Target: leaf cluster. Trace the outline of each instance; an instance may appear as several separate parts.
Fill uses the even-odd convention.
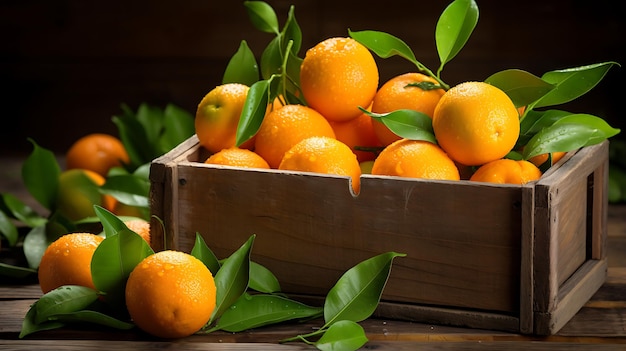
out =
[[[198,332],[207,333],[218,331],[237,332],[288,321],[324,318],[324,325],[314,332],[285,339],[279,342],[303,341],[322,350],[340,349],[356,350],[368,341],[359,322],[370,317],[377,306],[389,276],[393,259],[405,255],[393,252],[384,253],[361,262],[344,273],[327,295],[323,307],[310,306],[292,299],[283,294],[276,276],[265,267],[251,260],[251,253],[256,236],[252,235],[245,243],[227,258],[219,260],[209,248],[200,234],[196,234],[196,239],[190,254],[202,261],[213,274],[216,287],[216,306],[208,323]],[[96,289],[78,286],[62,286],[44,295],[31,306],[24,319],[20,338],[38,331],[60,328],[72,323],[83,322],[119,329],[130,329],[134,327],[125,308],[125,288],[128,277],[137,264],[154,253],[148,244],[137,234],[129,229],[120,218],[100,207],[95,206],[96,212],[102,224],[106,238],[100,243],[93,256],[91,266],[92,278]]]
[[[48,245],[62,235],[79,230],[92,232],[99,231],[99,218],[86,218],[76,222],[71,221],[57,212],[56,205],[58,182],[62,169],[53,152],[39,145],[33,139],[28,140],[33,146],[33,150],[22,165],[22,180],[28,192],[48,213],[39,213],[12,194],[6,193],[0,194],[0,238],[7,242],[9,247],[15,250],[23,251],[26,262],[17,264],[0,263],[0,275],[19,279],[31,276],[35,273],[42,255]],[[111,118],[118,129],[120,137],[130,157],[130,164],[111,169],[103,186],[97,186],[84,175],[80,180],[81,186],[93,189],[93,193],[107,194],[113,196],[118,202],[138,209],[143,219],[149,219],[149,171],[151,160],[167,152],[195,133],[193,118],[188,112],[172,104],[168,104],[164,109],[144,103],[134,112],[126,105],[122,105],[123,114]]]

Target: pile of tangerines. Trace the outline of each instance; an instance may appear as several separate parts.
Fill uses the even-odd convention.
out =
[[[436,80],[419,72],[408,72],[392,78],[379,87],[379,72],[375,59],[367,48],[352,38],[335,37],[324,40],[307,51],[302,63],[299,77],[302,97],[306,104],[285,104],[280,95],[271,103],[257,133],[239,147],[235,144],[238,122],[250,87],[237,83],[228,83],[217,86],[206,95],[199,104],[195,120],[196,132],[200,145],[212,153],[205,163],[233,166],[277,169],[342,175],[350,177],[353,191],[359,193],[361,173],[370,173],[375,175],[447,180],[466,179],[485,182],[521,184],[538,179],[542,175],[538,167],[546,160],[547,155],[529,160],[512,160],[504,157],[514,148],[520,132],[520,111],[502,90],[485,82],[464,82],[445,91],[439,84],[436,89],[424,89],[420,83],[429,82],[436,86]],[[386,125],[367,114],[364,110],[381,114],[402,109],[416,110],[431,117],[436,142],[404,139],[392,132]],[[564,154],[560,153],[552,156],[553,163]]]

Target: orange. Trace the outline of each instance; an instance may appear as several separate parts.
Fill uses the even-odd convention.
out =
[[[348,146],[341,142],[331,137],[311,137],[302,140],[286,152],[279,166],[280,170],[288,170],[341,175],[350,177],[352,188],[355,194],[358,194],[360,187],[361,168],[356,156]]]
[[[145,258],[133,269],[128,278],[125,293],[127,309],[134,323],[142,330],[152,335],[163,338],[180,338],[188,336],[198,331],[208,322],[216,304],[216,286],[212,275],[208,268],[198,259],[184,252],[167,250],[156,253]]]
[[[432,118],[435,108],[441,97],[446,92],[442,89],[436,89],[426,90],[418,86],[410,85],[424,82],[438,84],[436,80],[421,73],[410,72],[393,77],[380,87],[373,100],[372,108],[372,112],[379,113],[386,113],[402,109],[408,109],[421,112]],[[402,138],[389,130],[381,121],[373,121],[374,130],[379,140],[386,146]]]
[[[66,154],[66,169],[86,169],[97,173],[104,177],[106,177],[110,169],[114,167],[120,167],[130,162],[129,156],[121,140],[111,135],[99,133],[93,133],[82,137],[72,144]]]
[[[103,185],[107,179],[97,173],[89,170],[81,169],[69,169],[61,173],[58,180],[58,186],[55,207],[65,217],[70,220],[75,221],[91,216],[95,216],[94,205],[100,205],[108,210],[113,211],[117,203],[116,199],[109,195],[103,195],[99,192],[98,187]]]
[[[528,161],[534,164],[535,166],[539,167],[545,163],[548,159],[548,153],[544,153],[546,154],[541,154],[530,158]],[[552,155],[552,161],[551,159],[552,164],[554,164],[560,160],[566,153],[567,152],[553,152]]]
[[[212,164],[251,168],[261,168],[268,169],[269,167],[268,163],[260,156],[251,150],[234,147],[224,149],[210,156],[205,162],[207,164]]]
[[[44,294],[63,285],[79,285],[95,289],[92,279],[91,272],[91,260],[94,252],[98,246],[104,239],[103,237],[89,233],[73,233],[64,235],[53,242],[49,245],[42,256],[38,270],[38,277],[41,290]]]
[[[451,180],[460,180],[459,172],[455,164],[446,154],[443,150],[436,145],[427,141],[423,141],[404,139],[400,139],[387,146],[380,154],[374,162],[372,169],[372,175],[381,175],[428,179]]]
[[[307,104],[330,120],[339,122],[348,120],[358,117],[361,113],[359,106],[365,108],[369,106],[377,90],[379,77],[377,65],[373,56],[367,48],[352,38],[334,37],[322,41],[307,51],[301,65],[300,78],[300,87]]]
[[[127,227],[132,231],[136,233],[142,237],[150,246],[151,243],[150,224],[148,221],[141,219],[135,219],[131,220],[128,220],[124,222]]]
[[[487,182],[495,183],[522,184],[539,179],[542,175],[540,170],[530,162],[523,160],[499,159],[483,165],[471,176],[470,181]]]
[[[198,105],[194,121],[196,134],[199,140],[200,145],[212,153],[218,152],[223,149],[235,146],[236,142],[236,132],[242,110],[249,90],[248,86],[237,83],[229,83],[217,86],[207,93]],[[253,143],[253,137],[241,146],[248,149]]]
[[[517,109],[509,97],[500,89],[484,82],[466,82],[453,87],[444,94],[435,108],[433,119],[433,128],[435,136],[440,146],[454,160],[464,165],[471,166],[481,165],[502,158],[510,152],[516,143],[520,130],[519,115]]]
[[[334,132],[328,121],[319,113],[312,108],[301,105],[286,105],[267,114],[264,119],[256,135],[255,152],[268,162],[271,168],[278,168],[284,154],[288,150],[303,139],[313,136],[326,136],[335,138]]]
[[[363,151],[354,149],[357,147],[365,147],[374,149],[381,148],[382,150],[382,145],[379,140],[374,131],[373,124],[373,119],[363,112],[359,117],[346,122],[330,122],[337,139],[350,147],[356,155],[359,162],[374,160],[378,152]]]

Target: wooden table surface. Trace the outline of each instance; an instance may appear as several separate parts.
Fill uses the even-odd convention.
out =
[[[361,323],[369,340],[363,349],[388,350],[626,350],[626,206],[609,206],[608,223],[608,246],[609,268],[606,282],[585,306],[555,335],[547,337],[531,336],[505,332],[471,329],[371,318]],[[160,340],[135,329],[128,331],[120,331],[93,325],[38,332],[30,335],[23,339],[18,338],[23,318],[32,303],[42,295],[37,284],[10,284],[0,280],[0,350],[74,350],[97,349],[133,350],[144,349],[211,350],[311,350],[315,348],[300,342],[284,344],[276,343],[280,339],[310,332],[315,327],[321,325],[319,320],[302,324],[290,323],[238,333],[217,332],[206,335],[195,335],[177,340]],[[0,191],[14,190],[3,186]]]

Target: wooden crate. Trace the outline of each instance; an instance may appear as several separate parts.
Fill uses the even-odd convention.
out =
[[[436,181],[364,175],[359,196],[351,195],[348,177],[270,170],[249,170],[202,164],[207,155],[194,136],[151,164],[151,213],[163,221],[164,227],[153,219],[152,234],[156,249],[191,250],[196,233],[200,233],[219,258],[227,257],[245,242],[250,235],[257,234],[251,258],[270,269],[279,279],[284,292],[295,295],[324,296],[346,270],[365,259],[387,251],[407,253],[406,257],[396,259],[380,305],[376,313],[379,317],[543,335],[554,334],[568,321],[604,282],[607,268],[606,247],[608,142],[569,153],[538,181],[523,186],[491,184],[465,181]]]

